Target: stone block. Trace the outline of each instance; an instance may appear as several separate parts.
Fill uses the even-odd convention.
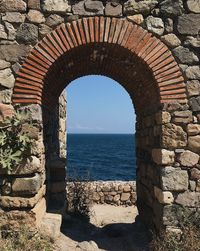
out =
[[[187,136],[186,132],[182,129],[183,128],[174,124],[167,124],[162,126],[162,147],[165,148],[169,149],[180,148],[185,147],[187,144]]]
[[[126,201],[130,199],[130,193],[122,193],[121,196],[121,200],[122,202]]]
[[[185,207],[200,207],[200,193],[196,192],[192,192],[186,191],[186,192],[178,194],[178,195],[175,201],[176,203]]]
[[[22,23],[24,22],[26,17],[25,14],[22,14],[18,12],[6,12],[5,15],[2,16],[2,20],[5,21],[12,23]]]
[[[154,192],[155,196],[160,203],[163,204],[169,204],[173,203],[174,199],[173,194],[171,192],[167,191],[163,191],[159,188],[155,186],[154,188]]]
[[[188,150],[185,151],[179,155],[178,159],[180,163],[182,166],[191,167],[195,166],[198,162],[200,157],[199,156],[199,155],[192,152]]]
[[[170,165],[174,163],[174,159],[175,155],[174,151],[170,151],[163,149],[153,149],[152,152],[152,157],[154,162],[159,165]]]
[[[36,231],[38,227],[39,227],[41,223],[41,219],[42,219],[46,211],[46,201],[43,197],[43,199],[39,201],[33,209],[23,210],[15,210],[5,211],[0,209],[0,217],[1,219],[0,224],[0,228],[5,227],[9,227],[9,229],[14,230],[18,230],[22,228],[22,226],[26,226],[30,231]]]
[[[200,13],[200,4],[199,0],[187,0],[187,2],[186,3],[189,10],[190,11],[194,13]]]
[[[42,5],[42,9],[44,12],[53,13],[63,13],[63,14],[71,11],[71,7],[68,0],[44,0]]]
[[[43,234],[44,234],[50,238],[50,239],[54,241],[59,238],[60,234],[61,234],[60,230],[62,221],[62,216],[60,214],[46,213],[42,219],[40,227],[39,226],[39,231]]]
[[[2,86],[8,88],[12,88],[14,87],[15,79],[10,68],[7,68],[3,70],[0,70],[0,86]]]
[[[165,0],[163,1],[159,4],[159,7],[162,15],[167,17],[170,16],[175,17],[181,15],[183,12],[184,11],[183,4],[182,0]]]
[[[45,22],[45,18],[44,16],[40,11],[36,10],[29,10],[27,17],[28,20],[32,23],[38,24],[43,23]]]
[[[156,118],[155,116],[156,122],[158,125],[165,124],[169,123],[171,121],[171,117],[170,113],[166,112],[165,112],[159,111],[161,112],[156,113]]]
[[[173,51],[174,56],[177,58],[180,63],[189,65],[194,64],[199,62],[198,56],[196,55],[191,51],[189,49],[182,46],[178,46],[180,47],[175,48]]]
[[[185,124],[190,123],[194,120],[193,119],[192,111],[191,111],[185,110],[187,111],[175,111],[173,114],[172,122],[174,123],[181,124]]]
[[[105,7],[105,15],[108,16],[121,16],[122,14],[122,5],[116,2],[108,2]]]
[[[187,171],[171,167],[166,167],[161,170],[161,177],[160,177],[162,189],[166,191],[184,191],[188,189],[188,179],[189,179]]]
[[[27,46],[20,44],[14,44],[10,45],[0,45],[0,59],[5,60],[11,62],[16,62],[20,59],[27,56],[27,55],[30,51],[31,50],[31,46]]]
[[[46,190],[46,186],[45,185],[41,187],[41,188],[35,196],[31,197],[22,197],[4,196],[0,196],[0,206],[4,207],[5,208],[33,208],[38,202],[45,194]]]
[[[48,16],[46,20],[45,24],[53,28],[54,28],[60,24],[64,22],[64,18],[56,14],[51,14],[53,15]]]
[[[149,14],[153,8],[157,5],[158,1],[156,0],[144,0],[140,1],[134,0],[129,0],[124,3],[124,14],[131,14],[131,15],[136,13],[143,14]]]
[[[15,178],[12,182],[12,190],[14,194],[27,195],[29,195],[36,194],[39,190],[42,184],[42,179],[40,175],[36,173],[33,177]]]
[[[134,14],[136,15],[127,16],[127,18],[128,20],[133,22],[137,24],[142,24],[144,22],[144,18],[142,14]]]
[[[186,86],[189,97],[196,96],[200,95],[200,82],[197,80],[190,80],[192,81],[188,81]]]
[[[149,31],[157,35],[162,35],[164,31],[164,24],[161,18],[154,17],[152,16],[148,16],[145,21],[146,23],[146,24],[148,31]]]
[[[200,153],[200,135],[195,135],[197,136],[189,136],[188,139],[188,146],[190,150],[196,153]]]
[[[197,35],[199,31],[199,26],[200,14],[196,14],[190,13],[192,14],[184,14],[178,17],[177,28],[177,29],[180,34],[187,35]]]
[[[14,109],[12,105],[2,104],[0,104],[0,125],[3,124],[5,119],[8,118],[12,117],[14,114]]]
[[[188,36],[187,37],[185,41],[184,42],[185,47],[186,46],[190,46],[194,48],[199,48],[200,46],[200,41],[197,36],[197,39],[196,37]]]
[[[33,44],[37,43],[38,37],[38,27],[36,25],[28,23],[22,23],[19,28],[18,28],[16,37],[17,41],[26,44]]]
[[[191,106],[192,110],[192,111],[197,112],[199,112],[200,110],[200,96],[196,97],[194,97],[190,98],[189,102]]]
[[[27,8],[26,2],[22,0],[16,0],[18,1],[12,0],[1,0],[0,8],[0,12],[10,12],[14,11],[15,13],[15,11],[20,12],[25,12]]]
[[[33,9],[40,10],[40,0],[28,0],[28,7],[29,9]]]
[[[168,46],[172,48],[173,48],[177,47],[181,45],[181,41],[180,40],[175,34],[171,33],[172,34],[168,34],[161,37],[162,41]]]
[[[190,172],[190,178],[193,180],[200,180],[200,170],[196,168],[192,168]]]
[[[96,1],[89,0],[85,1],[82,1],[78,2],[73,5],[72,6],[72,13],[75,15],[86,16],[103,15],[103,3],[99,1]]]
[[[195,79],[200,80],[200,66],[190,66],[186,69],[185,73],[188,79]]]

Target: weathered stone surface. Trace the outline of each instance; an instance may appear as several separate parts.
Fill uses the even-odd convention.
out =
[[[42,38],[52,31],[52,29],[48,26],[44,24],[40,24],[42,25],[39,25],[39,34],[40,38]]]
[[[7,68],[3,70],[0,70],[0,85],[8,88],[12,88],[14,86],[15,80],[15,79],[10,68]]]
[[[16,36],[16,30],[13,26],[13,25],[7,22],[5,22],[5,27],[8,35],[8,39],[11,40],[15,40]]]
[[[200,66],[189,66],[186,70],[185,72],[188,79],[196,79],[200,80]]]
[[[23,25],[22,23],[17,31],[17,40],[20,42],[22,42],[26,44],[33,44],[31,43],[35,44],[37,42],[38,36],[38,27],[36,25],[27,23],[23,23]]]
[[[9,89],[4,89],[6,90],[1,90],[0,95],[0,103],[6,104],[10,104],[11,103],[11,99],[12,91]]]
[[[197,80],[190,80],[192,81],[188,81],[186,86],[189,97],[196,96],[200,95],[200,82]]]
[[[180,154],[179,158],[178,158],[181,165],[183,166],[190,167],[194,166],[198,163],[199,159],[199,155],[192,152],[188,150],[184,151],[184,152]]]
[[[171,192],[167,191],[163,191],[159,188],[158,187],[154,187],[154,192],[155,196],[160,203],[163,204],[171,204],[174,200],[174,198]]]
[[[11,62],[17,62],[20,58],[25,57],[26,57],[28,53],[31,49],[31,47],[29,46],[27,46],[15,44],[11,45],[0,45],[0,59],[5,60]]]
[[[179,204],[183,206],[190,207],[200,207],[200,193],[195,192],[191,192],[187,191],[186,192],[179,194],[178,195],[175,201],[178,205]]]
[[[152,16],[148,16],[145,21],[146,21],[146,24],[147,28],[149,31],[158,35],[162,35],[164,31],[164,24],[161,18],[154,17]]]
[[[176,48],[173,51],[173,53],[177,59],[178,59],[180,63],[185,64],[194,64],[199,62],[199,60],[197,56],[198,55],[196,55],[191,51],[187,48],[180,46]]]
[[[174,34],[168,34],[161,37],[161,38],[164,43],[168,46],[172,48],[174,48],[181,45],[181,42],[178,37]]]
[[[187,127],[187,132],[189,136],[194,136],[200,134],[200,124],[188,124]]]
[[[161,111],[157,113],[156,114],[156,118],[155,116],[156,122],[156,123],[160,125],[163,124],[169,123],[171,121],[171,117],[170,113]]]
[[[187,142],[187,135],[183,129],[181,127],[174,124],[167,124],[162,126],[163,137],[162,138],[162,146],[165,148],[180,148],[186,146]]]
[[[127,17],[128,20],[133,22],[137,24],[142,24],[144,22],[144,18],[142,14],[134,14],[136,15],[128,16]]]
[[[162,188],[163,190],[172,191],[184,191],[188,189],[188,175],[187,171],[171,167],[166,167],[162,169],[161,178],[161,182]]]
[[[6,33],[4,25],[0,24],[0,39],[7,39],[7,33]]]
[[[121,196],[121,200],[122,202],[125,201],[129,200],[130,196],[130,193],[122,193]]]
[[[9,12],[14,11],[25,12],[26,10],[27,5],[26,5],[25,1],[21,0],[16,0],[18,1],[12,0],[1,0],[0,5],[0,12],[7,12],[7,11]]]
[[[121,16],[122,14],[122,5],[118,3],[114,2],[109,2],[106,4],[105,11],[105,15],[108,16]]]
[[[40,224],[39,230],[42,234],[45,233],[45,235],[49,237],[51,240],[55,241],[59,237],[61,233],[60,228],[61,230],[62,217],[63,216],[59,214],[47,213],[46,213],[42,219],[41,226]]]
[[[10,67],[10,62],[6,62],[5,60],[0,60],[0,70],[2,70]]]
[[[76,250],[79,251],[98,251],[99,249],[97,245],[94,241],[88,241],[90,242],[84,241],[82,243],[81,241],[78,245],[77,243]]]
[[[72,6],[72,10],[73,14],[78,15],[87,15],[85,16],[92,15],[90,16],[97,15],[103,15],[103,3],[99,1],[97,1],[87,0],[86,2],[82,1],[78,2],[73,5]]]
[[[45,24],[53,28],[54,28],[60,24],[64,22],[64,18],[56,14],[53,14],[49,16],[46,20]]]
[[[189,35],[197,35],[199,31],[200,14],[185,14],[183,15],[178,17],[177,29],[180,34]]]
[[[124,3],[124,13],[127,14],[132,14],[136,13],[143,14],[149,14],[153,8],[157,5],[158,1],[156,0],[143,0],[139,1],[135,0],[128,0],[128,1]]]
[[[36,10],[29,10],[27,17],[27,18],[31,23],[40,24],[38,23],[43,23],[45,22],[45,18],[44,16],[40,11]]]
[[[193,121],[192,111],[187,110],[185,111],[175,111],[173,114],[172,122],[173,121],[175,123],[181,124],[181,123],[185,124],[190,123]]]
[[[70,11],[71,10],[71,6],[69,5],[69,1],[67,0],[44,0],[42,6],[43,11],[49,12],[52,13],[65,13]]]
[[[192,180],[189,180],[189,187],[191,191],[195,191],[196,187],[196,182]]]
[[[186,4],[187,2],[187,6],[189,10],[190,11],[196,13],[200,13],[200,1],[198,0],[187,0]]]
[[[40,10],[40,0],[28,0],[28,7],[29,9],[33,9]]]
[[[196,48],[199,48],[200,46],[200,40],[197,36],[197,38],[190,36],[188,36],[184,42],[184,45],[189,46]]]
[[[169,18],[167,18],[164,23],[165,27],[165,31],[168,33],[172,33],[173,31],[173,19]]]
[[[193,152],[200,153],[200,135],[195,135],[197,136],[190,136],[188,139],[188,144],[189,150],[190,148]]]
[[[4,16],[2,16],[2,20],[5,21],[13,23],[22,23],[24,22],[26,17],[25,14],[22,14],[18,12],[6,12]]]
[[[183,8],[183,4],[182,0],[165,0],[161,2],[159,6],[160,8],[161,13],[166,16],[178,16],[182,14],[184,9]]]
[[[27,198],[25,197],[20,197],[2,196],[0,198],[0,206],[7,208],[18,208],[23,207],[23,208],[27,207],[29,208],[33,208],[37,203],[45,194],[46,190],[46,186],[44,185],[38,192],[34,197]]]
[[[23,194],[25,195],[36,194],[39,190],[41,186],[42,180],[40,175],[36,173],[33,177],[31,177],[15,178],[12,182],[12,189],[13,193],[23,195]]]
[[[175,155],[174,151],[170,151],[163,149],[153,149],[152,152],[152,157],[154,162],[159,165],[170,165],[174,163],[174,159]]]
[[[200,180],[200,170],[196,168],[192,168],[190,172],[190,178],[193,180]]]
[[[196,97],[194,97],[190,98],[189,102],[191,107],[194,112],[196,112],[200,111],[200,96]]]

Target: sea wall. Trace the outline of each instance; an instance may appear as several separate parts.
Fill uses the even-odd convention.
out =
[[[68,205],[79,193],[81,197],[81,195],[83,191],[87,191],[83,194],[86,194],[88,201],[88,203],[99,204],[109,204],[118,206],[121,205],[128,206],[135,205],[136,201],[136,182],[134,181],[94,181],[92,182],[67,182],[67,185],[66,190]]]

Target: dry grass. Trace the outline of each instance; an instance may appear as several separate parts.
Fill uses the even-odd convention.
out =
[[[158,237],[158,236],[154,238],[151,244],[151,251],[200,251],[200,215],[196,214],[190,214],[186,211],[181,217],[181,223],[179,226],[182,232],[181,237],[180,235],[176,235],[173,233],[166,233],[160,234],[162,235]]]
[[[0,240],[0,250],[3,251],[54,251],[53,244],[48,237],[43,236],[40,234],[31,234],[25,227],[18,232],[10,232],[6,234],[7,235],[1,233]]]

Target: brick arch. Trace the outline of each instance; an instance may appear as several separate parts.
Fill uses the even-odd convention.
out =
[[[166,45],[157,38],[139,26],[124,19],[111,18],[107,17],[90,17],[80,19],[71,23],[63,24],[58,27],[44,38],[33,48],[20,69],[17,76],[13,94],[13,103],[29,103],[44,104],[50,107],[55,101],[68,82],[80,76],[91,74],[100,74],[109,76],[122,83],[131,95],[137,109],[141,109],[144,102],[161,104],[176,101],[183,103],[187,102],[186,90],[183,76],[172,54]],[[141,96],[144,100],[141,103]]]

